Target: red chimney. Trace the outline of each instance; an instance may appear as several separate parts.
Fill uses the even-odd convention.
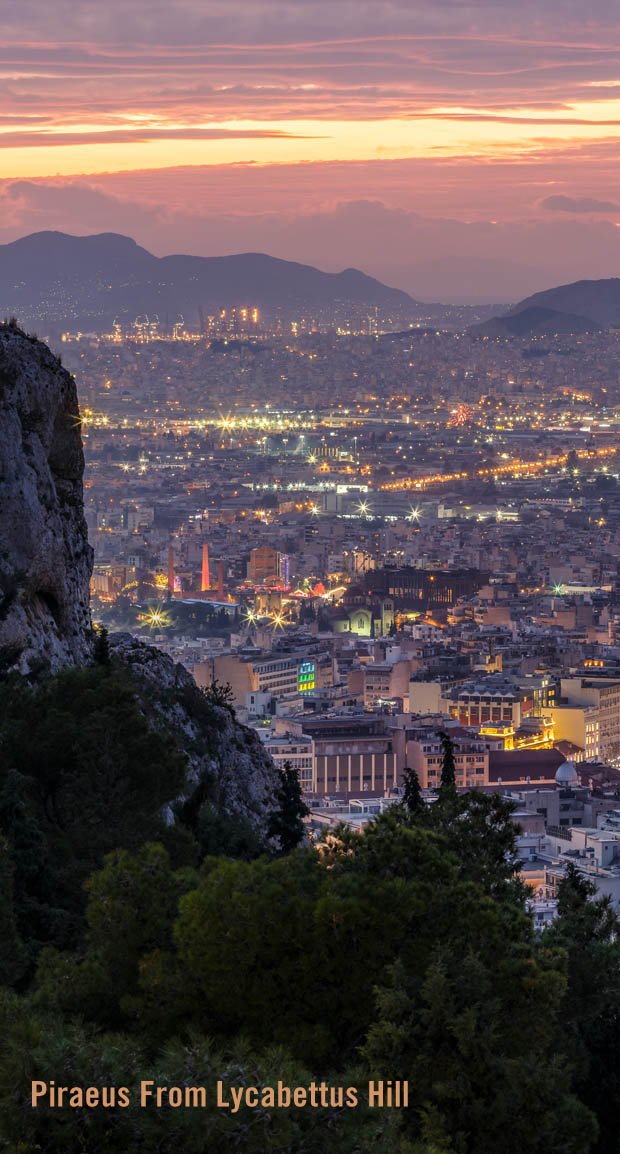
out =
[[[210,573],[209,562],[208,543],[204,541],[202,551],[202,568],[201,589],[203,592],[210,589]]]

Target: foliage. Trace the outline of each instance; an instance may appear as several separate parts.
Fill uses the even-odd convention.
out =
[[[102,625],[95,629],[95,640],[93,650],[93,656],[96,663],[106,666],[110,665],[111,661],[108,630]]]
[[[269,836],[277,841],[280,851],[284,854],[290,853],[303,841],[305,834],[303,818],[308,815],[309,811],[303,799],[297,772],[287,760],[282,769],[278,769],[279,783],[275,791],[277,806],[272,815],[268,831]]]
[[[364,1052],[376,1076],[389,1077],[393,1070],[406,1072],[410,1089],[410,1107],[402,1115],[402,1126],[411,1139],[432,1142],[456,1154],[483,1154],[501,1150],[502,1154],[547,1154],[581,1154],[588,1150],[596,1131],[593,1117],[568,1088],[568,1066],[556,1052],[557,1035],[554,1026],[564,986],[560,959],[525,945],[512,915],[490,901],[485,912],[470,910],[478,922],[478,940],[470,933],[458,952],[448,952],[438,945],[431,963],[422,974],[405,959],[397,961],[379,995],[377,1021],[372,1025]]]
[[[220,683],[215,679],[203,691],[205,699],[212,705],[229,710],[233,717],[235,716],[234,703],[234,694],[231,686],[227,683]]]
[[[452,802],[456,799],[456,776],[454,756],[454,744],[446,732],[442,732],[440,737],[443,753],[441,779],[439,790],[439,800],[444,804]]]
[[[26,966],[26,951],[17,929],[14,904],[14,865],[11,857],[9,843],[4,837],[0,837],[0,891],[2,895],[2,902],[0,906],[0,984],[13,985],[21,978]]]
[[[452,742],[444,735],[444,774],[437,801],[425,805],[415,773],[406,774],[404,800],[359,831],[337,826],[319,845],[302,846],[305,808],[296,774],[288,764],[280,773],[273,818],[265,831],[217,807],[209,778],[184,791],[185,763],[174,738],[148,721],[146,690],[138,698],[132,676],[107,661],[104,645],[94,666],[51,677],[33,689],[9,675],[0,700],[0,877],[4,898],[0,926],[0,979],[20,992],[0,991],[0,1153],[143,1154],[147,1150],[313,1154],[519,1154],[620,1154],[616,1122],[620,1101],[616,1056],[620,1040],[620,945],[616,912],[575,869],[560,887],[559,918],[543,935],[535,935],[518,871],[513,805],[496,795],[456,791]],[[214,1106],[215,1083],[306,1085],[313,1079],[359,1086],[380,1077],[409,1081],[409,1110],[322,1110],[243,1108],[233,1115]],[[29,1109],[29,1083],[36,1077],[68,1085],[136,1086],[149,1077],[161,1085],[206,1085],[210,1098],[205,1109],[142,1109],[134,1100],[127,1109]],[[234,713],[229,687],[213,684],[205,694],[190,685],[169,692],[172,707],[183,693],[201,732],[227,728]]]
[[[561,1010],[565,1045],[575,1068],[575,1091],[596,1115],[600,1131],[596,1154],[612,1154],[620,1149],[617,1119],[620,1108],[620,1078],[616,1057],[620,1043],[620,959],[619,920],[608,896],[595,899],[596,887],[571,865],[559,887],[558,919],[545,931],[544,942],[551,948],[563,947],[567,954],[567,986]]]
[[[305,1065],[291,1061],[285,1051],[272,1049],[259,1054],[240,1041],[232,1047],[216,1048],[208,1038],[194,1032],[185,1042],[174,1041],[150,1051],[142,1042],[118,1033],[99,1034],[36,1008],[31,1002],[0,992],[0,1025],[4,1042],[0,1056],[0,1154],[34,1154],[35,1150],[53,1154],[144,1154],[148,1151],[170,1154],[180,1149],[186,1154],[228,1154],[235,1149],[250,1154],[278,1151],[285,1154],[349,1154],[399,1154],[389,1122],[362,1105],[358,1110],[251,1107],[244,1104],[236,1113],[217,1107],[217,1081],[227,1090],[231,1086],[276,1086],[279,1079],[287,1086],[308,1086],[314,1077]],[[31,1080],[50,1081],[52,1075],[56,1085],[87,1087],[126,1087],[130,1104],[124,1108],[52,1108],[44,1100],[34,1109],[30,1108]],[[142,1081],[161,1087],[205,1087],[206,1106],[175,1109],[139,1104]],[[358,1084],[357,1070],[341,1080],[346,1085]]]
[[[106,857],[103,869],[91,875],[85,886],[88,899],[85,945],[80,956],[61,954],[51,948],[42,953],[38,969],[38,1003],[69,1010],[95,1020],[105,1028],[116,1028],[136,1016],[141,1008],[140,991],[140,970],[145,957],[156,951],[170,950],[172,942],[172,929],[180,897],[197,885],[197,875],[190,869],[172,870],[168,853],[159,844],[145,843],[134,856],[125,850],[118,850]]]
[[[424,803],[417,773],[412,769],[406,766],[403,772],[404,788],[403,803],[408,814],[412,815],[417,813],[424,807]]]
[[[499,897],[513,891],[523,896],[523,887],[517,879],[518,863],[516,848],[518,828],[513,821],[514,803],[498,794],[486,794],[473,790],[451,798],[444,804],[442,799],[427,808],[430,827],[448,838],[451,848],[458,858],[461,877],[479,884],[489,894]]]
[[[163,732],[152,728],[141,710],[128,675],[99,664],[89,668],[65,671],[32,690],[17,678],[6,683],[0,704],[0,829],[8,841],[15,874],[14,897],[17,928],[32,958],[44,942],[64,947],[77,941],[82,923],[84,906],[83,884],[93,870],[99,867],[105,854],[117,847],[138,847],[145,839],[167,837],[161,808],[179,794],[185,779],[185,763],[173,740]]]

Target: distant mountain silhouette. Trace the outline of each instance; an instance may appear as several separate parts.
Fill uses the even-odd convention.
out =
[[[471,335],[494,337],[526,337],[561,334],[581,333],[602,327],[588,318],[570,313],[564,313],[554,309],[542,307],[528,307],[517,313],[511,313],[493,318],[469,329]]]
[[[620,278],[611,278],[598,280],[585,280],[539,292],[526,298],[514,306],[505,314],[470,329],[472,335],[505,336],[524,336],[563,333],[576,333],[620,326]]]
[[[127,237],[112,233],[80,237],[46,230],[0,246],[0,316],[16,315],[20,323],[43,325],[47,329],[67,328],[99,331],[109,329],[116,317],[130,323],[138,314],[158,315],[162,324],[173,323],[181,313],[188,325],[198,327],[200,315],[213,315],[221,307],[255,306],[272,317],[278,308],[286,319],[306,308],[323,309],[340,303],[346,307],[379,307],[400,314],[410,312],[416,303],[407,293],[389,287],[353,268],[330,274],[309,266],[256,253],[216,257],[176,255],[158,258]]]
[[[562,313],[580,316],[594,323],[596,328],[604,328],[620,325],[620,279],[616,278],[595,280],[584,280],[560,286],[534,294],[514,306],[510,311],[510,316],[523,311],[527,308],[538,307],[548,308]]]

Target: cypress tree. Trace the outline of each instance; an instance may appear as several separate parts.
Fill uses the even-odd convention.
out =
[[[456,776],[454,756],[454,743],[447,733],[441,732],[440,737],[443,753],[442,772],[439,790],[439,799],[440,803],[456,798]]]
[[[93,654],[95,663],[106,666],[110,665],[110,655],[108,630],[102,624],[96,628],[96,633]]]
[[[403,804],[410,815],[418,812],[423,809],[425,804],[422,795],[417,773],[408,766],[403,770],[404,788]]]

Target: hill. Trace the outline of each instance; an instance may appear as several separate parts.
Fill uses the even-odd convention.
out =
[[[587,317],[540,306],[530,306],[519,312],[511,312],[505,315],[494,317],[487,321],[470,328],[470,333],[475,336],[504,338],[513,337],[530,337],[548,335],[584,333],[600,327]]]
[[[560,286],[534,294],[520,302],[511,309],[509,315],[514,315],[531,308],[547,308],[563,314],[573,314],[594,323],[597,328],[606,328],[620,324],[620,278],[615,278],[596,280],[584,280]]]
[[[136,316],[157,314],[163,326],[173,325],[180,314],[188,325],[198,328],[201,315],[214,314],[221,307],[257,307],[266,317],[280,311],[283,319],[298,316],[301,309],[367,308],[376,307],[407,316],[416,304],[407,293],[389,287],[353,268],[330,274],[313,267],[256,253],[216,257],[181,255],[156,257],[127,237],[112,233],[80,237],[50,231],[36,233],[0,247],[0,316],[16,315],[22,324],[44,328],[46,333],[63,328],[108,331],[116,318],[130,324]]]
[[[469,329],[474,336],[506,337],[513,336],[524,337],[562,333],[577,333],[602,329],[620,325],[620,278],[611,278],[599,280],[584,280],[542,291],[532,295],[517,303],[508,312]]]

